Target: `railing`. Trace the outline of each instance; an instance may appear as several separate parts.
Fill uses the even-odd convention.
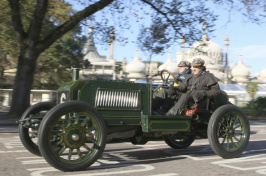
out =
[[[56,97],[57,92],[53,90],[31,90],[30,100],[30,104],[32,105],[38,103],[38,102],[53,101],[57,98]],[[0,89],[0,111],[4,112],[9,110],[9,109],[11,105],[12,98],[12,94],[13,90],[11,89]]]

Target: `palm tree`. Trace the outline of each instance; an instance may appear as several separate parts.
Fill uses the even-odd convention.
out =
[[[255,95],[256,94],[258,90],[257,83],[248,83],[246,87],[246,90],[249,94],[252,100],[254,99]]]

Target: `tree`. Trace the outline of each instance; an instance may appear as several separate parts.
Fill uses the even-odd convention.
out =
[[[42,0],[22,2],[17,0],[9,0],[9,4],[11,12],[12,21],[17,40],[19,44],[19,52],[17,70],[13,91],[10,113],[16,115],[21,115],[29,105],[30,91],[32,87],[34,78],[34,74],[36,67],[37,60],[40,54],[53,44],[58,39],[71,30],[82,20],[88,16],[100,10],[112,2],[113,1],[107,0],[103,0],[93,4],[89,6],[82,11],[76,13],[72,16],[68,14],[60,16],[60,15],[55,18],[49,18],[54,15],[54,11],[60,8],[54,8],[55,5],[59,5],[64,1],[54,1]],[[27,4],[32,9],[32,14],[26,13],[23,8]],[[64,18],[65,22],[61,22],[60,18]],[[52,25],[43,25],[45,24],[49,24],[48,21]],[[50,26],[50,30],[45,30]],[[53,24],[59,24],[56,26]],[[61,8],[63,6],[58,6]]]
[[[39,58],[35,72],[35,78],[33,89],[57,89],[59,85],[71,79],[70,73],[67,74],[68,70],[65,68],[78,67],[82,67],[82,58],[83,56],[81,51],[85,40],[84,36],[80,36],[81,31],[81,27],[79,25],[58,40],[49,48],[42,53]],[[18,44],[15,38],[15,34],[12,25],[12,23],[7,16],[10,16],[10,11],[7,0],[5,0],[0,2],[0,4],[3,9],[0,16],[1,20],[0,31],[0,75],[0,88],[12,88],[13,83],[11,78],[3,74],[9,69],[15,69],[17,64],[15,59],[18,55]],[[52,14],[48,16],[50,16],[58,21],[64,20],[63,14],[67,14],[72,11],[69,7],[69,5],[60,5],[60,3],[52,5],[60,7],[60,12],[51,13],[51,9],[48,13]],[[32,7],[28,4],[35,1],[30,2],[23,6],[23,13],[29,12],[26,16],[30,16]],[[47,20],[43,23],[44,27],[44,32],[50,29],[50,28],[54,28],[54,24]],[[23,21],[25,26],[28,26],[28,22],[25,18]],[[61,68],[57,68],[59,64]]]
[[[75,12],[67,13],[61,12],[62,8],[70,8],[65,1],[33,0],[8,0],[11,11],[11,17],[19,52],[18,57],[17,71],[13,89],[12,101],[10,111],[10,113],[18,115],[22,114],[29,105],[30,91],[32,87],[38,57],[62,36],[70,31],[77,25],[88,17],[94,20],[94,29],[98,32],[99,36],[107,42],[107,36],[111,26],[117,25],[123,35],[123,30],[129,29],[131,20],[127,20],[134,16],[138,22],[149,16],[154,16],[155,19],[166,26],[164,32],[165,36],[171,39],[169,42],[177,39],[183,34],[187,36],[186,41],[192,41],[202,28],[203,22],[206,22],[210,27],[212,22],[216,19],[215,15],[205,6],[207,1],[203,0],[190,0],[186,1],[182,0],[134,0],[130,1],[118,0],[97,0],[84,1],[85,9]],[[214,0],[212,1],[221,3],[225,2],[233,2],[230,0]],[[95,18],[96,13],[102,11],[102,18]],[[121,41],[127,38],[121,35],[115,38]],[[260,0],[246,0],[242,2],[257,2]],[[250,10],[246,12],[250,14]],[[157,40],[159,42],[165,40]]]
[[[4,72],[8,69],[12,69],[16,67],[15,61],[14,57],[15,59],[17,56],[18,44],[14,37],[15,33],[12,27],[12,24],[10,19],[9,21],[7,17],[11,16],[8,4],[8,1],[0,1],[0,5],[2,9],[1,11],[0,20],[0,46],[0,86],[3,88],[11,88],[10,85],[6,85],[6,87],[3,87],[3,84],[7,82],[6,78],[4,78]]]
[[[58,88],[62,83],[70,81],[72,79],[70,71],[72,73],[71,67],[76,68],[88,67],[88,63],[84,63],[83,58],[82,50],[85,42],[85,38],[83,35],[82,37],[78,35],[81,29],[79,27],[74,30],[68,33],[56,41],[55,43],[39,56],[39,60],[36,65],[35,77],[33,87],[35,89],[47,89],[54,90]]]
[[[249,94],[252,100],[254,99],[255,95],[256,94],[258,90],[257,83],[248,83],[246,86],[246,90]]]
[[[243,108],[246,112],[248,115],[255,116],[260,116],[258,117],[264,116],[265,118],[266,112],[266,97],[259,97],[255,99],[253,99],[247,103],[246,107],[243,107]]]
[[[249,21],[255,23],[259,25],[263,23],[265,23],[266,11],[266,5],[265,1],[261,0],[243,0],[239,1],[229,0],[213,0],[214,3],[220,5],[224,7],[228,12],[229,18],[234,12],[239,13],[240,13],[245,17],[244,21]],[[229,20],[228,22],[230,22],[230,17]]]

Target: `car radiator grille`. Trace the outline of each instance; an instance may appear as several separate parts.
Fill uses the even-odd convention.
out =
[[[135,109],[140,109],[140,91],[138,90],[114,90],[102,89],[98,89],[96,93],[96,97],[95,102],[96,108],[101,109],[101,108],[108,109],[126,109],[130,110]]]

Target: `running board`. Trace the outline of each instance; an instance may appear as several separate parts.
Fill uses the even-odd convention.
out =
[[[193,118],[186,116],[172,116],[152,115],[142,115],[141,117],[141,121],[142,131],[145,132],[190,132],[191,130],[191,119]]]

